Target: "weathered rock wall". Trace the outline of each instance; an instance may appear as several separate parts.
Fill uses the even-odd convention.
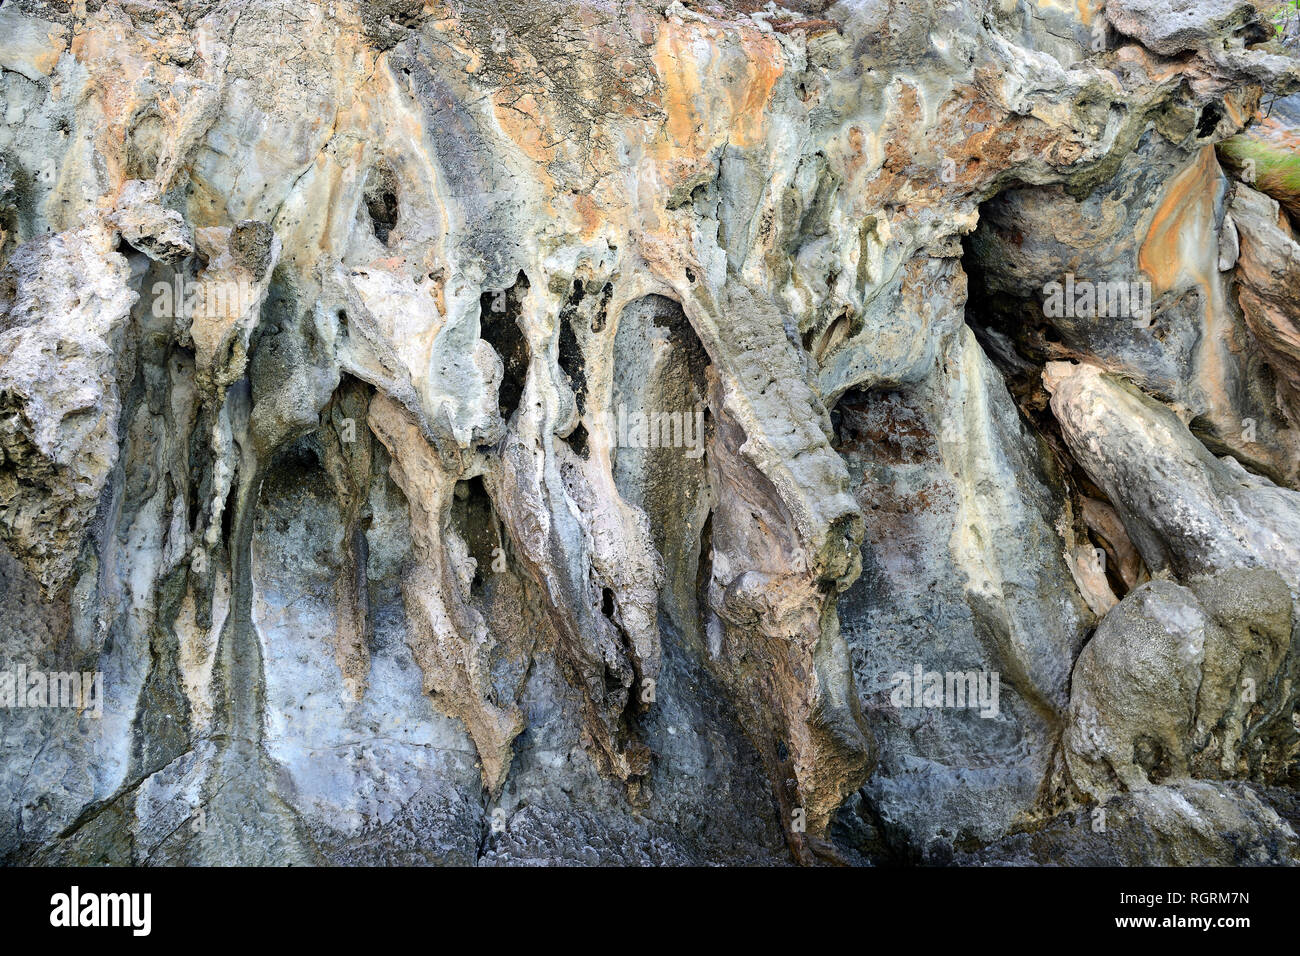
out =
[[[1295,233],[1275,201],[1222,171],[1214,144],[1246,128],[1263,100],[1300,88],[1300,73],[1249,3],[1087,2],[636,2],[11,0],[0,8],[0,188],[0,670],[100,674],[101,696],[80,706],[0,708],[0,860],[45,863],[718,863],[989,861],[1290,862],[1297,836],[1283,817],[1295,786],[1300,517]],[[1049,288],[1068,279],[1146,293],[1137,313],[1051,306]],[[910,699],[912,673],[975,672],[984,708]],[[1113,804],[1114,828],[1088,827]]]

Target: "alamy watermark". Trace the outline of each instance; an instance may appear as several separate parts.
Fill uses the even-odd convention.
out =
[[[668,448],[684,448],[688,458],[697,459],[704,454],[704,410],[700,408],[690,412],[672,411],[630,411],[621,402],[614,411],[607,413],[608,431],[616,440],[616,447],[649,449]]]
[[[911,673],[900,671],[891,676],[893,687],[890,696],[891,705],[900,708],[961,708],[978,710],[981,718],[993,718],[999,715],[1000,673],[978,670],[951,672],[926,671],[918,662]]]
[[[0,670],[0,708],[12,709],[25,708],[72,708],[80,711],[86,716],[96,719],[102,718],[103,702],[103,672],[46,672],[28,669],[25,664],[13,669]]]
[[[129,927],[135,937],[149,936],[151,931],[151,892],[107,893],[81,892],[79,886],[73,885],[68,893],[56,893],[51,898],[50,926],[61,928],[96,927]]]
[[[252,284],[247,279],[231,280],[190,281],[178,273],[171,282],[155,282],[151,289],[154,298],[152,310],[155,317],[192,319],[196,316],[238,318],[250,310],[256,302],[256,295]]]
[[[1117,280],[1097,282],[1076,279],[1074,274],[1066,273],[1063,282],[1051,281],[1042,286],[1044,316],[1048,318],[1076,318],[1109,317],[1130,319],[1134,328],[1148,328],[1151,323],[1151,283],[1146,280]]]

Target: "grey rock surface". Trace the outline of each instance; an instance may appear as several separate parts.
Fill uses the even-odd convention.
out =
[[[1300,528],[1296,240],[1285,209],[1220,168],[1214,145],[1252,124],[1268,99],[1300,89],[1300,71],[1251,4],[1230,2],[985,2],[407,2],[75,3],[10,0],[0,23],[0,863],[141,865],[1187,864],[1295,862]]]

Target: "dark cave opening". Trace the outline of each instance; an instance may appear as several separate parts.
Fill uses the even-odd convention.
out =
[[[529,287],[527,276],[521,271],[514,285],[508,289],[484,292],[480,297],[480,336],[492,346],[502,360],[504,367],[503,377],[498,389],[498,405],[501,416],[507,423],[512,418],[520,403],[525,386],[530,358],[530,352],[527,340],[518,321],[522,311],[522,300]]]
[[[562,439],[582,460],[588,460],[590,453],[589,434],[584,424],[580,421],[569,434]]]
[[[572,320],[582,299],[582,284],[579,280],[575,282],[573,295],[560,314],[557,361],[574,394],[579,414],[585,413],[587,387],[584,355],[575,333]]]
[[[1122,599],[1130,589],[1121,572],[1120,545],[1106,539],[1084,519],[1084,505],[1090,501],[1114,508],[1108,495],[1094,483],[1069,450],[1049,404],[1050,398],[1041,377],[1047,362],[1074,359],[1078,353],[1071,347],[1072,332],[1049,318],[1040,299],[1015,297],[999,289],[994,275],[1000,259],[981,245],[980,229],[999,228],[1001,193],[980,206],[980,227],[963,237],[962,267],[969,281],[964,317],[979,345],[1001,375],[1025,425],[1048,449],[1059,473],[1063,492],[1071,500],[1076,540],[1088,542],[1106,555],[1103,564],[1106,581],[1117,598]]]
[[[1211,102],[1203,108],[1199,117],[1196,131],[1198,138],[1205,138],[1213,135],[1224,115],[1222,108],[1217,103]]]
[[[502,541],[495,509],[480,475],[456,483],[450,509],[450,523],[457,534],[465,543],[470,555],[477,562],[470,593],[477,596],[485,587],[489,576],[497,565]]]

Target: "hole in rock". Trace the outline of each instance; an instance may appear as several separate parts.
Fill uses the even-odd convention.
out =
[[[569,302],[561,312],[558,348],[558,363],[574,394],[579,414],[585,413],[587,387],[585,369],[585,359],[573,328],[572,320],[582,296],[582,287],[580,281],[575,284],[575,291]]]
[[[1133,758],[1135,763],[1142,768],[1151,783],[1158,784],[1169,777],[1171,773],[1171,765],[1167,754],[1161,743],[1151,736],[1144,735],[1135,739]]]
[[[515,285],[509,289],[482,293],[480,300],[480,335],[497,353],[504,365],[503,377],[498,389],[498,405],[502,418],[508,422],[520,404],[528,371],[529,350],[526,338],[518,322],[523,297],[529,286],[527,278],[521,271]]]
[[[712,510],[706,516],[699,537],[695,586],[695,595],[700,608],[707,609],[708,587],[712,577]]]
[[[1197,136],[1203,138],[1213,135],[1223,117],[1223,111],[1216,102],[1205,105],[1200,115],[1197,126]]]
[[[226,497],[222,514],[222,539],[230,545],[233,541],[233,525],[238,499],[238,468],[232,477],[231,486]]]
[[[497,519],[492,502],[481,477],[477,476],[457,483],[455,488],[450,511],[451,524],[456,533],[465,543],[476,564],[471,593],[476,594],[484,587],[493,570],[494,559],[498,557],[496,550],[500,545]]]
[[[585,460],[589,458],[589,435],[584,425],[580,421],[574,429],[564,440],[575,453]]]
[[[608,317],[608,307],[613,294],[613,283],[607,283],[602,287],[599,307],[592,319],[591,332],[596,333],[603,331],[606,326]]]
[[[364,200],[374,235],[383,244],[387,247],[392,230],[397,226],[399,213],[397,179],[390,167],[383,164],[373,167],[368,174],[364,191]]]
[[[607,693],[616,693],[622,689],[623,685],[617,674],[610,668],[606,664],[603,674],[605,689]]]

